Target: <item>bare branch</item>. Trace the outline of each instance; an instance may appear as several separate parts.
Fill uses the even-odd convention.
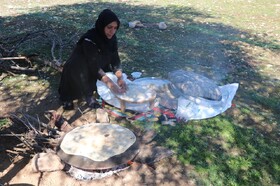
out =
[[[72,48],[74,45],[79,33],[75,33],[70,36],[62,36],[57,33],[52,29],[47,29],[43,30],[40,30],[28,33],[16,35],[17,36],[12,36],[5,38],[1,38],[0,47],[0,62],[6,60],[17,60],[23,59],[27,61],[32,68],[31,60],[30,62],[29,56],[17,56],[17,51],[23,46],[27,45],[35,48],[37,43],[41,45],[44,44],[50,45],[50,52],[51,60],[43,59],[44,63],[49,66],[59,71],[62,71],[62,67],[65,62],[63,60],[63,54],[65,49]],[[12,67],[13,70],[17,70],[24,73],[30,73],[35,71],[32,69],[28,69],[20,67]],[[3,69],[7,70],[11,69],[6,67]],[[13,66],[17,66],[15,63],[15,61]],[[11,66],[10,64],[7,65]]]
[[[24,137],[20,138],[17,136],[11,131],[11,135],[12,134],[25,144],[27,148],[28,148],[32,151],[34,151],[34,148],[33,150],[32,146]]]
[[[44,64],[49,66],[60,72],[62,72],[63,67],[59,66],[58,66],[52,62],[48,61],[44,61]]]

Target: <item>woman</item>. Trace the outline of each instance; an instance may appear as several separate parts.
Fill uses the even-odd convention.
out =
[[[88,30],[79,40],[72,54],[65,64],[63,68],[59,89],[60,99],[63,103],[64,109],[69,110],[74,109],[73,100],[76,99],[85,98],[89,107],[94,108],[101,107],[93,97],[93,92],[97,90],[96,83],[98,79],[105,83],[114,93],[124,93],[126,90],[126,86],[125,82],[122,78],[122,71],[120,65],[120,61],[118,53],[117,39],[115,34],[121,24],[115,13],[108,9],[104,9],[100,14],[95,24],[95,28]],[[105,74],[109,71],[114,72],[118,79],[116,84]]]

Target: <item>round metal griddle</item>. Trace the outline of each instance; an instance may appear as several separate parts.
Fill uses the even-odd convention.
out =
[[[93,160],[83,155],[78,155],[66,153],[61,147],[61,144],[66,136],[67,135],[72,135],[72,133],[76,133],[79,132],[79,127],[77,127],[65,135],[57,149],[57,154],[61,159],[61,160],[70,165],[84,170],[95,170],[110,169],[119,165],[128,163],[128,161],[134,159],[137,155],[139,151],[139,141],[137,137],[135,136],[136,139],[134,143],[127,147],[127,149],[123,152],[119,154],[116,154],[103,161],[99,161]],[[97,124],[99,123],[92,123],[87,125],[92,125],[91,127],[97,128],[97,130],[99,126],[100,128],[105,126],[110,127],[110,125],[114,126],[111,132],[114,134],[115,131],[116,135],[119,131],[117,130],[129,130],[134,136],[134,133],[128,129],[119,125],[107,123]],[[94,138],[94,133],[90,136],[85,135],[81,134],[76,140],[75,143],[79,143],[81,139],[82,140],[87,140],[87,138]],[[100,130],[102,136],[103,134],[104,133],[104,135],[105,141],[108,134],[105,133],[104,132],[104,130]],[[87,144],[86,148],[90,148],[94,147],[90,144]],[[118,140],[123,140],[121,139],[115,139]],[[111,147],[114,148],[119,148],[117,147]],[[79,150],[83,150],[84,149],[79,149]],[[82,144],[81,147],[82,148]]]

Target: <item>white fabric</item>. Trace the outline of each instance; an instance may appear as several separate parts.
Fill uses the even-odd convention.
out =
[[[225,85],[223,86],[219,86],[220,89],[222,94],[222,100],[218,101],[211,101],[206,99],[200,98],[195,98],[194,97],[192,101],[182,96],[181,95],[178,99],[178,105],[176,115],[177,118],[180,118],[185,120],[202,119],[210,118],[222,113],[232,106],[232,101],[235,95],[239,85],[238,83],[234,83],[232,84]]]
[[[103,82],[99,81],[97,81],[97,91],[101,98],[109,104],[118,108],[120,108],[120,104],[119,100]],[[149,105],[149,103],[136,104],[132,103],[127,103],[126,105],[126,109],[141,112],[145,112],[149,110],[150,110]],[[116,83],[117,81],[117,77],[112,73],[109,72],[105,74]],[[123,78],[127,84],[132,83],[129,79],[128,81],[126,74],[123,73]],[[133,83],[135,83],[134,81]]]
[[[222,99],[219,101],[214,101],[197,97],[197,98],[189,96],[183,96],[172,98],[172,101],[176,101],[177,103],[176,117],[186,120],[203,119],[209,118],[213,117],[222,113],[231,107],[232,101],[235,95],[239,85],[238,83],[229,84],[222,86],[218,86],[222,94]],[[163,93],[169,94],[168,86],[171,82],[168,80],[152,77],[147,77],[145,78],[140,78],[133,81],[133,85],[134,84],[141,86],[144,88],[151,89],[157,92],[158,96]],[[109,104],[118,108],[120,108],[120,104],[119,101],[111,91],[107,87],[103,82],[99,81],[97,83],[97,89],[100,96],[104,100]],[[141,112],[146,112],[150,110],[148,103],[134,104],[129,103],[126,105],[126,109]],[[118,81],[114,74],[110,73],[106,73],[114,82]],[[131,81],[126,78],[126,75],[124,75],[124,80],[128,83],[132,83]],[[155,106],[160,103],[160,99],[156,98]]]
[[[168,74],[168,80],[172,82],[172,86],[174,90],[175,88],[177,93],[179,91],[184,95],[186,95],[194,97],[200,97],[211,100],[220,101],[222,97],[221,91],[220,90],[217,84],[212,80],[202,75],[189,71],[180,70],[176,70],[169,73]]]

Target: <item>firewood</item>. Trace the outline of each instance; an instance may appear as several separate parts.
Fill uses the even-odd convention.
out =
[[[32,73],[36,72],[36,69],[34,68],[28,68],[16,66],[10,66],[11,69],[14,70],[20,71],[24,73]]]

